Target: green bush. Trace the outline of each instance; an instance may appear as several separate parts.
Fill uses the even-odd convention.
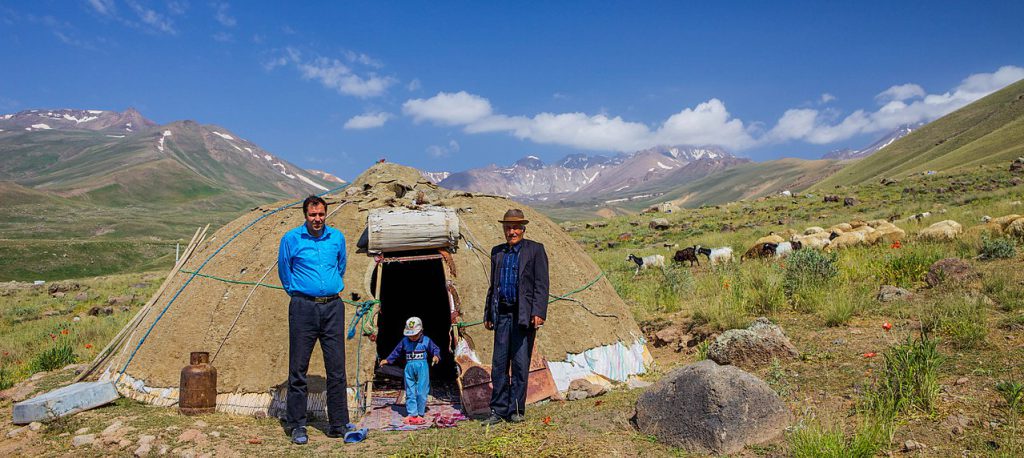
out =
[[[6,366],[0,366],[0,391],[8,389],[14,385],[14,380],[13,375]]]
[[[786,300],[784,288],[784,279],[774,268],[770,267],[761,271],[752,271],[744,276],[744,281],[736,289],[741,292],[744,297],[745,309],[756,315],[774,314],[785,306]]]
[[[688,269],[681,267],[671,266],[663,269],[664,279],[659,283],[655,292],[655,302],[660,310],[670,313],[678,311],[680,308],[681,296],[688,291],[693,291],[694,285],[693,277]]]
[[[1003,397],[1009,412],[1024,413],[1024,383],[1018,382],[1014,380],[1006,380],[996,383],[996,389]]]
[[[55,370],[76,362],[77,360],[71,340],[58,334],[54,340],[53,345],[35,356],[30,362],[29,367],[32,372],[50,371]]]
[[[893,431],[892,422],[884,419],[870,418],[860,422],[852,437],[846,437],[839,424],[825,427],[816,421],[803,427],[796,429],[786,437],[789,445],[789,456],[800,458],[867,458],[876,456],[879,451],[891,441]]]
[[[981,248],[978,252],[980,259],[1004,259],[1016,257],[1016,249],[1014,240],[1007,238],[998,238],[992,239],[983,235]]]
[[[938,371],[945,358],[937,351],[937,342],[923,334],[917,341],[909,337],[906,342],[891,347],[884,352],[884,361],[881,374],[873,386],[866,394],[866,405],[869,411],[882,418],[894,418],[897,414],[915,409],[928,413],[932,413],[939,390],[938,380]]]
[[[934,249],[921,248],[917,249],[907,249],[901,254],[890,253],[874,263],[876,274],[882,284],[894,285],[905,288],[911,288],[918,282],[922,281],[933,263],[942,258],[942,253]]]
[[[786,267],[784,281],[784,289],[787,295],[791,296],[801,288],[809,286],[817,286],[832,279],[838,275],[838,268],[837,263],[838,255],[834,253],[824,253],[817,250],[808,249],[793,252],[786,260]]]
[[[952,345],[959,349],[970,349],[979,347],[984,343],[988,330],[986,322],[986,308],[982,297],[972,298],[964,296],[948,296],[940,299],[930,307],[929,312],[922,314],[922,328],[927,332],[937,331],[947,338]]]

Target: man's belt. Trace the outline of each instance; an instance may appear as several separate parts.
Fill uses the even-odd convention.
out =
[[[336,295],[318,297],[306,295],[301,293],[297,293],[296,296],[301,297],[316,303],[327,303],[340,298],[340,296]]]

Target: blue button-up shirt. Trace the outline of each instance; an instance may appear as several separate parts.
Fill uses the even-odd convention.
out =
[[[343,278],[346,268],[346,245],[344,235],[336,229],[326,226],[319,237],[310,236],[305,223],[287,232],[281,239],[279,251],[278,268],[279,277],[284,288],[289,295],[300,294],[316,297],[338,295],[344,288]]]
[[[521,249],[521,243],[517,243],[516,245],[506,246],[505,251],[500,268],[499,285],[498,284],[499,299],[503,302],[512,304],[516,304],[518,300],[518,278],[519,256]]]

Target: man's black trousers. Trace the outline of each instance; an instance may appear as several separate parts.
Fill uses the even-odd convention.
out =
[[[289,427],[307,426],[307,401],[308,397],[307,374],[311,353],[318,338],[323,354],[326,371],[326,384],[327,410],[330,426],[342,428],[349,423],[346,387],[344,324],[344,304],[340,298],[324,303],[317,303],[310,298],[299,296],[292,296],[289,306],[289,372],[287,396],[287,416],[286,421]]]
[[[524,414],[527,394],[527,382],[536,329],[531,327],[520,326],[517,322],[517,314],[514,308],[505,312],[499,307],[494,330],[494,339],[491,376],[493,389],[490,404],[493,413],[506,419],[515,414]]]

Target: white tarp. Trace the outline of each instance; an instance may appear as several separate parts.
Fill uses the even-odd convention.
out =
[[[566,361],[556,362],[549,361],[548,365],[559,391],[567,390],[571,381],[596,374],[614,381],[625,382],[630,376],[645,373],[651,359],[645,345],[645,340],[641,339],[628,346],[622,342],[586,350],[579,354],[569,354]]]

